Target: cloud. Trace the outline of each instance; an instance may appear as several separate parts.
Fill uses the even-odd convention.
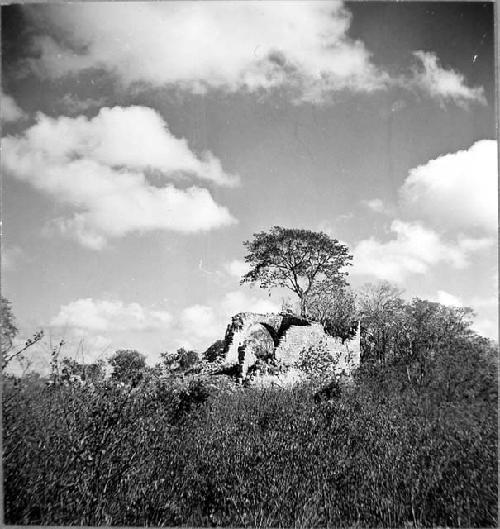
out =
[[[236,278],[241,279],[243,275],[245,275],[250,269],[249,265],[243,261],[236,259],[225,264],[224,267],[227,273],[232,276]]]
[[[119,237],[135,231],[172,230],[188,233],[207,230],[232,224],[235,220],[226,208],[217,204],[207,189],[192,185],[184,189],[176,188],[169,180],[184,181],[189,178],[196,178],[220,185],[234,185],[237,179],[223,171],[219,160],[208,152],[199,157],[189,149],[187,142],[172,135],[160,115],[151,109],[143,107],[116,107],[101,109],[97,116],[91,119],[81,116],[73,118],[63,117],[55,119],[38,113],[36,123],[19,137],[8,136],[2,139],[2,169],[53,197],[59,202],[71,205],[77,210],[72,217],[53,220],[52,226],[92,249],[102,249],[109,237]]]
[[[90,98],[81,99],[77,96],[70,93],[66,93],[58,102],[64,111],[74,114],[80,114],[83,112],[95,107],[100,107],[104,105],[105,101],[104,97],[98,99]]]
[[[464,228],[477,228],[496,234],[498,221],[497,213],[498,187],[497,142],[493,140],[480,140],[467,149],[441,156],[411,170],[400,192],[402,208],[410,214],[414,214],[441,226],[455,229]]]
[[[376,199],[366,200],[362,200],[362,204],[372,211],[376,213],[382,213],[386,212],[386,208],[382,200],[378,198],[374,198]]]
[[[162,329],[170,325],[172,317],[167,311],[157,311],[145,308],[137,303],[124,304],[120,301],[95,300],[91,298],[86,298],[73,301],[61,307],[58,314],[50,321],[50,327],[76,329],[93,332],[140,331],[146,331],[156,329]]]
[[[1,122],[4,123],[14,122],[25,118],[26,116],[25,112],[20,108],[12,97],[0,91],[0,114]]]
[[[415,51],[413,54],[420,63],[420,68],[415,68],[411,79],[406,81],[410,86],[413,85],[419,90],[436,99],[443,104],[448,101],[452,101],[458,105],[466,108],[470,103],[474,102],[482,104],[486,104],[486,100],[484,96],[484,91],[482,87],[467,87],[465,78],[462,74],[451,69],[445,69],[440,66],[437,56],[433,52]]]
[[[440,304],[453,307],[463,307],[464,305],[462,301],[459,297],[455,296],[454,295],[442,290],[438,290],[435,299]]]
[[[194,348],[203,351],[216,340],[223,338],[231,317],[240,312],[273,313],[279,312],[280,307],[271,301],[247,294],[243,291],[234,291],[228,293],[213,305],[202,305],[198,304],[185,308],[182,312],[180,318],[181,327],[177,343],[181,346]]]
[[[431,266],[441,263],[446,263],[458,269],[468,267],[468,257],[471,252],[490,247],[492,243],[491,239],[482,239],[478,240],[462,238],[458,238],[456,242],[445,242],[438,233],[418,223],[405,222],[397,219],[392,222],[390,229],[395,236],[385,243],[373,238],[360,241],[353,250],[354,259],[351,273],[375,276],[380,279],[384,279],[399,282],[403,281],[410,274],[426,274]]]
[[[25,10],[43,33],[33,40],[36,57],[29,60],[32,69],[40,75],[57,78],[91,69],[103,69],[113,74],[126,86],[139,83],[155,87],[172,86],[198,93],[211,89],[254,92],[285,88],[294,102],[306,101],[320,103],[330,99],[332,93],[344,90],[367,93],[394,86],[424,93],[442,103],[450,101],[465,107],[472,102],[486,103],[482,87],[468,87],[463,74],[441,67],[434,52],[415,51],[414,56],[419,65],[413,68],[412,76],[391,76],[372,61],[371,54],[361,41],[350,38],[348,34],[352,16],[341,1],[264,2],[247,0],[234,3],[216,2],[89,3],[85,4],[31,6]]]
[[[32,60],[32,66],[40,73],[55,78],[92,68],[103,68],[114,73],[125,85],[141,82],[154,86],[174,85],[196,92],[205,91],[208,87],[230,91],[261,91],[284,86],[293,88],[302,99],[317,100],[326,92],[346,89],[367,92],[384,87],[388,77],[373,64],[362,42],[353,40],[347,35],[352,17],[341,2],[290,2],[282,3],[246,1],[237,3],[217,2],[166,2],[134,4],[109,4],[103,3],[48,6],[32,6],[27,11],[41,28],[49,27],[51,34],[38,37],[36,43],[39,59]]]
[[[477,320],[473,322],[472,328],[479,334],[494,340],[498,341],[498,318],[494,319],[482,318]]]

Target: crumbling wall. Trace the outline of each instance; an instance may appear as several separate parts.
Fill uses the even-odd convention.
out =
[[[345,340],[343,344],[341,339],[337,337],[333,337],[326,334],[321,324],[317,323],[313,323],[307,327],[301,327],[291,326],[284,335],[275,351],[275,358],[287,365],[292,365],[299,360],[301,351],[306,350],[311,347],[317,347],[322,346],[334,358],[339,359],[335,370],[339,373],[351,374],[352,370],[358,367],[360,362],[360,332],[359,325],[355,336],[350,340]]]
[[[326,347],[327,352],[334,358],[338,359],[335,370],[339,373],[350,375],[354,369],[358,367],[360,362],[360,333],[359,324],[355,337],[343,343],[341,339],[327,335],[320,323],[314,322],[288,314],[271,314],[239,313],[233,317],[226,331],[224,351],[224,362],[226,366],[236,366],[240,378],[245,378],[249,369],[257,363],[274,362],[293,370],[295,363],[299,360],[301,352],[311,347]]]

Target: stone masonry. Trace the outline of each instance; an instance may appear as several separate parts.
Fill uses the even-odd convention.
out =
[[[321,324],[285,313],[273,314],[239,313],[233,317],[227,329],[225,338],[224,361],[226,368],[235,368],[239,378],[245,379],[250,369],[256,365],[274,364],[278,363],[294,371],[293,366],[299,359],[301,351],[310,347],[320,347],[338,360],[334,371],[348,376],[360,365],[360,335],[359,324],[355,337],[344,342],[339,338],[330,336],[326,334]]]

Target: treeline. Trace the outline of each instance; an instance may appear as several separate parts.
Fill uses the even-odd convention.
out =
[[[404,301],[395,287],[383,284],[367,287],[360,292],[337,291],[337,303],[317,304],[315,317],[333,332],[351,332],[353,320],[361,321],[363,363],[351,382],[329,376],[313,377],[292,388],[246,388],[232,382],[230,377],[210,375],[202,366],[217,364],[222,344],[217,342],[200,356],[185,349],[164,356],[157,366],[147,366],[137,351],[118,351],[110,360],[111,375],[106,377],[103,366],[90,368],[53,356],[51,376],[3,376],[4,520],[8,524],[70,525],[121,525],[287,527],[368,526],[497,527],[497,346],[471,330],[471,311],[421,300]]]

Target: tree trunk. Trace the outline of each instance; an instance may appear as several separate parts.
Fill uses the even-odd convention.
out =
[[[300,295],[300,303],[301,317],[306,318],[307,316],[306,295],[302,295],[301,297]]]

